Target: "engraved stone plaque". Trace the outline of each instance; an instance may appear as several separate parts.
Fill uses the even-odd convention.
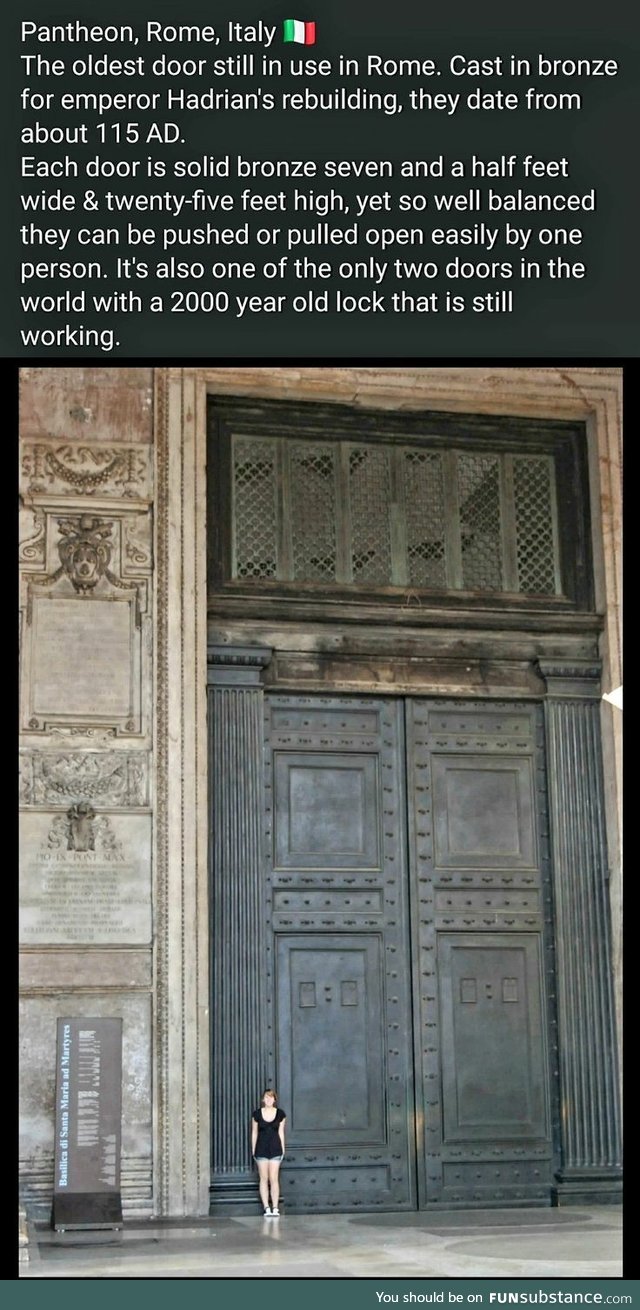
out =
[[[57,1024],[55,1158],[54,1167],[53,1225],[57,1230],[121,1226],[120,1165],[122,1079],[122,1018],[59,1018]]]
[[[80,804],[62,814],[22,813],[21,818],[21,900],[20,939],[23,944],[99,944],[119,945],[148,944],[151,939],[151,833],[149,815],[115,815],[97,814],[89,806]]]
[[[129,719],[133,712],[132,665],[133,607],[130,601],[112,601],[92,599],[52,599],[41,597],[33,600],[33,633],[31,683],[31,713],[39,717],[60,719],[61,715],[80,716],[89,723],[102,719]]]

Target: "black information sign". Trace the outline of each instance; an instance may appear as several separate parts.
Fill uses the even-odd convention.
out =
[[[52,1225],[56,1230],[113,1227],[122,1226],[120,1168],[122,1053],[122,1020],[117,1018],[59,1018],[57,1023],[55,1161]]]

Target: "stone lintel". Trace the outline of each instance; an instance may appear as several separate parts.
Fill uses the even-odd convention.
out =
[[[265,683],[270,689],[347,693],[355,691],[414,695],[439,694],[450,696],[472,696],[476,699],[502,697],[540,697],[544,695],[544,685],[534,667],[525,661],[494,661],[465,657],[461,659],[379,656],[362,656],[349,658],[318,652],[286,652],[277,654],[266,675]]]

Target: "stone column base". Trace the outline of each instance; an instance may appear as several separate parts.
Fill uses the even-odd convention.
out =
[[[553,1204],[559,1206],[575,1205],[576,1206],[614,1204],[622,1204],[622,1170],[617,1167],[608,1168],[565,1169],[558,1174],[553,1192]]]
[[[262,1203],[260,1199],[258,1187],[258,1170],[242,1175],[231,1176],[227,1178],[218,1175],[210,1188],[210,1213],[221,1215],[247,1215],[252,1216],[262,1212]]]

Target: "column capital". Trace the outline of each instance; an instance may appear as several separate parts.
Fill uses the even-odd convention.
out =
[[[553,698],[564,698],[592,700],[599,700],[601,695],[601,681],[602,665],[599,660],[585,660],[573,659],[569,661],[543,659],[537,659],[537,668],[546,685],[547,695]]]
[[[264,671],[270,662],[273,654],[272,648],[231,645],[209,646],[207,652],[207,686],[216,686],[231,685],[248,687],[261,685]]]

